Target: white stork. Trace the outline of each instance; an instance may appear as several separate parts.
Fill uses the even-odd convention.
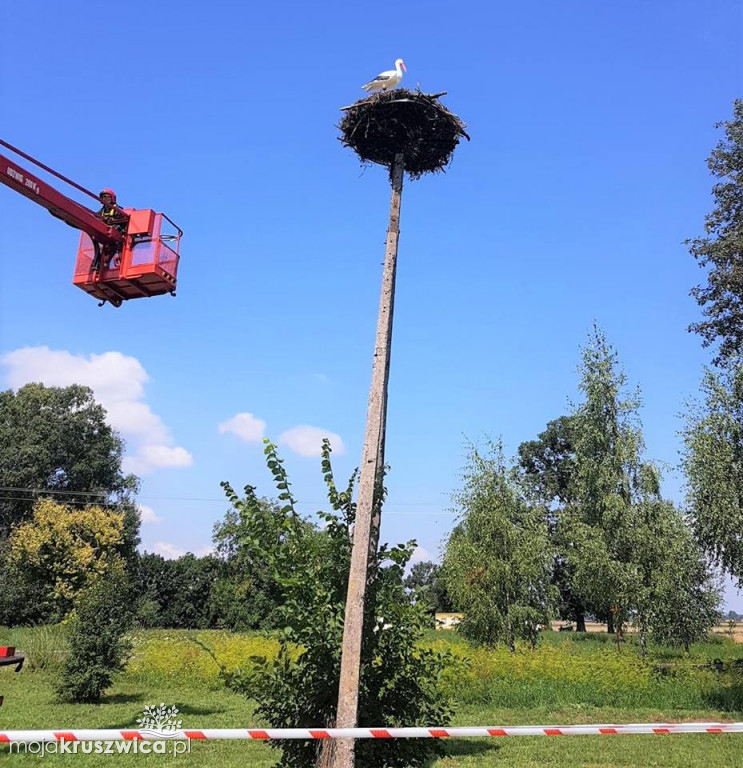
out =
[[[361,87],[366,91],[385,91],[396,87],[401,81],[403,77],[403,72],[408,72],[402,59],[395,60],[395,69],[382,72],[369,82]]]

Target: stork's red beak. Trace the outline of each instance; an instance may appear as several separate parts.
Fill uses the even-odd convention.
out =
[[[401,67],[404,72],[407,72],[407,69],[404,62],[401,62]]]

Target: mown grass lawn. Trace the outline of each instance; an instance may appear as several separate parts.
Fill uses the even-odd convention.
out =
[[[607,641],[546,633],[541,649],[516,653],[472,649],[454,634],[431,633],[426,642],[448,649],[465,662],[453,669],[446,683],[457,701],[454,725],[547,724],[713,720],[741,720],[743,685],[736,673],[719,674],[696,666],[716,657],[727,661],[743,655],[743,647],[723,641],[695,646],[690,657],[669,649],[653,649],[651,664],[643,664],[631,644],[620,653]],[[248,727],[262,725],[253,715],[253,703],[223,688],[214,661],[183,632],[155,631],[138,634],[133,660],[100,706],[56,703],[53,690],[55,640],[43,636],[43,630],[0,630],[0,644],[11,643],[34,653],[44,666],[43,670],[25,669],[18,675],[0,668],[0,692],[6,699],[0,710],[0,730],[56,728],[133,728],[146,705],[164,703],[177,706],[185,728]],[[485,740],[454,740],[443,743],[447,754],[432,763],[431,768],[510,766],[578,766],[596,768],[614,766],[703,766],[707,768],[743,765],[743,734],[699,735],[568,737],[520,737]],[[238,742],[192,743],[190,755],[127,755],[112,759],[198,765],[266,767],[276,765],[276,752],[264,743]],[[195,633],[227,667],[237,666],[241,657],[270,652],[274,645],[271,638],[212,632]],[[44,758],[54,764],[70,764],[82,760],[93,766],[108,764],[112,758],[105,755],[49,755]],[[10,754],[8,747],[0,747],[0,765],[38,764],[39,757]]]

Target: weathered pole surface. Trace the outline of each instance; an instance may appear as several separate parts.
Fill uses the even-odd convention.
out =
[[[384,266],[364,442],[361,466],[344,626],[336,727],[356,727],[357,721],[361,654],[368,565],[373,543],[375,553],[379,534],[380,514],[374,515],[375,494],[384,460],[384,446],[386,425],[387,391],[389,377],[400,210],[404,170],[404,156],[397,153],[392,169],[392,187],[389,225],[387,235]],[[353,740],[340,740],[336,744],[334,768],[355,768],[355,744]]]

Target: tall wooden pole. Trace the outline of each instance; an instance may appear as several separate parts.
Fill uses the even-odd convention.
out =
[[[373,521],[375,496],[380,471],[384,461],[384,444],[386,424],[387,392],[390,362],[400,210],[404,170],[404,156],[397,153],[392,169],[392,186],[389,227],[387,234],[384,266],[364,442],[358,493],[345,616],[336,727],[355,727],[357,723],[361,654],[364,618],[364,604],[367,582],[367,572],[372,542],[376,553],[380,520],[378,514]],[[353,740],[337,741],[333,768],[355,768],[355,744]]]

